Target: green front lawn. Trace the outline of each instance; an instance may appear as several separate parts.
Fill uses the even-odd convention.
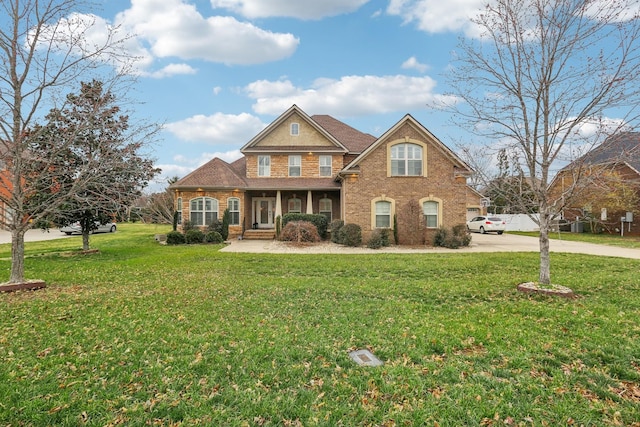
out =
[[[220,253],[217,246],[159,246],[152,235],[169,230],[165,227],[122,224],[117,233],[91,236],[92,246],[102,250],[98,255],[76,255],[71,251],[81,246],[80,237],[27,244],[27,277],[45,279],[49,286],[45,290],[0,295],[0,426],[198,425],[217,426],[362,426],[567,425],[604,426],[637,425],[640,415],[640,261],[569,254],[552,254],[553,282],[570,287],[582,297],[568,300],[517,293],[516,284],[537,279],[537,253],[471,254],[288,255]],[[349,359],[348,350],[367,347],[386,364],[377,368],[359,367]],[[10,247],[0,246],[1,281],[8,279]]]

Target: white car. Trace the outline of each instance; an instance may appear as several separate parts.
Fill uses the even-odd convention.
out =
[[[506,229],[506,222],[500,218],[495,216],[478,216],[468,221],[467,222],[467,229],[470,231],[479,232],[483,234],[490,232],[495,232],[498,234],[502,234]]]
[[[101,224],[98,222],[96,222],[97,229],[93,230],[92,233],[111,232],[115,232],[117,228],[115,222],[109,222],[105,224]],[[68,235],[75,234],[81,234],[82,230],[79,222],[77,222],[70,225],[60,228],[60,231]]]

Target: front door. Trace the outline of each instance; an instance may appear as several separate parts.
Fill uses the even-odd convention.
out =
[[[274,228],[274,220],[275,198],[253,198],[254,226],[257,226],[257,228]]]

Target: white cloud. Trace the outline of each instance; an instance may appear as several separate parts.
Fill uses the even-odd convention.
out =
[[[436,104],[454,101],[442,95],[435,93],[436,81],[429,77],[411,77],[400,75],[393,76],[344,76],[340,80],[318,79],[308,88],[297,88],[289,81],[256,81],[244,87],[250,98],[256,99],[253,108],[256,113],[275,115],[280,114],[295,103],[309,114],[327,113],[344,117],[349,117],[419,109],[425,109]]]
[[[260,121],[257,117],[247,113],[236,115],[217,113],[211,116],[199,115],[193,116],[184,120],[165,125],[165,129],[184,141],[192,141],[205,142],[214,145],[222,145],[226,144],[241,145],[248,141],[265,127],[265,124]]]
[[[156,78],[162,78],[169,77],[175,75],[189,75],[196,74],[197,70],[187,64],[169,64],[160,70],[148,73],[145,72],[140,75]]]
[[[197,59],[228,64],[258,64],[283,59],[293,54],[299,43],[299,39],[288,33],[275,33],[261,29],[249,23],[241,22],[232,17],[222,16],[204,17],[193,4],[188,4],[183,0],[132,0],[131,7],[116,16],[115,22],[134,35],[137,43],[137,50],[160,58],[175,57],[185,60]]]
[[[370,0],[259,0],[211,0],[211,4],[213,8],[223,8],[251,19],[257,18],[274,17],[289,17],[308,20],[315,20],[330,16],[334,16],[355,11]]]
[[[438,0],[390,0],[386,12],[390,15],[400,16],[406,23],[416,23],[418,28],[423,31],[430,33],[437,33],[463,31],[470,35],[477,35],[477,30],[474,25],[470,22],[470,18],[476,15],[485,5],[488,0],[450,0],[446,1]]]
[[[404,69],[414,69],[422,73],[428,70],[429,66],[425,64],[420,63],[415,57],[416,56],[412,56],[404,62],[403,63],[401,67]]]

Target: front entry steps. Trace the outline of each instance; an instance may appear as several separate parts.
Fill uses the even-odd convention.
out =
[[[275,237],[275,229],[250,229],[245,231],[243,235],[243,239],[250,240],[273,240]]]

